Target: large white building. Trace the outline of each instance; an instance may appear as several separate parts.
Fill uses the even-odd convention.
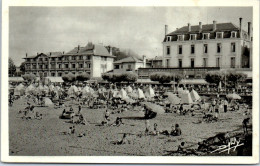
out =
[[[198,25],[192,26],[189,24],[174,31],[170,33],[167,32],[168,26],[165,26],[165,37],[163,43],[163,67],[168,68],[199,68],[203,67],[207,68],[212,67],[218,67],[221,69],[227,69],[234,68],[238,69],[245,68],[252,68],[252,54],[251,50],[252,42],[252,36],[251,38],[252,31],[251,24],[252,23],[248,22],[248,31],[242,30],[242,17],[239,20],[240,25],[239,27],[231,23],[218,23],[215,21],[211,24],[202,25],[200,21]]]
[[[34,56],[29,56],[28,57],[26,53],[25,62],[25,71],[27,74],[31,73],[38,76],[51,77],[60,77],[70,72],[77,75],[83,72],[89,73],[91,77],[101,77],[102,73],[105,73],[113,69],[113,65],[114,57],[110,49],[110,54],[108,51],[103,45],[93,44],[90,41],[84,48],[79,46],[66,53],[57,52],[43,53],[38,54]]]

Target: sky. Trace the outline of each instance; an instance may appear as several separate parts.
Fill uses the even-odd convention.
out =
[[[9,7],[9,56],[13,59],[14,63],[18,66],[22,63],[26,53],[30,56],[39,53],[61,51],[67,52],[79,45],[85,47],[89,41],[95,44],[111,45],[123,49],[130,49],[141,56],[145,55],[149,58],[157,56],[162,56],[162,43],[165,31],[165,25],[168,25],[168,32],[171,32],[183,26],[187,26],[188,22],[192,25],[198,25],[200,21],[203,24],[211,24],[215,19],[217,23],[232,22],[239,27],[239,17],[243,17],[243,29],[247,31],[247,22],[252,22],[252,7],[160,7]]]

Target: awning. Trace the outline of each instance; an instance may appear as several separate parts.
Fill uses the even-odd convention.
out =
[[[46,80],[47,78],[50,82],[55,83],[60,83],[64,82],[62,78],[63,77],[46,77]]]
[[[182,79],[180,82],[180,84],[192,84],[190,85],[195,84],[208,84],[208,82],[207,82],[203,79]]]
[[[23,82],[25,80],[21,77],[9,77],[9,82]]]

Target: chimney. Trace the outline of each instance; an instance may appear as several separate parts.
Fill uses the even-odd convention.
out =
[[[250,41],[251,39],[251,22],[248,22],[248,37]]]
[[[202,22],[199,22],[199,32],[203,31],[202,30]]]
[[[217,27],[216,26],[217,23],[214,19],[213,24],[213,31],[216,31]]]
[[[191,32],[191,26],[189,22],[188,25],[188,32]]]
[[[165,37],[168,33],[168,25],[165,25]]]
[[[239,26],[240,38],[242,38],[242,18],[240,16],[239,21]]]
[[[66,53],[64,52],[64,50],[62,54]]]
[[[80,45],[78,45],[78,52],[80,49]]]
[[[50,53],[50,57],[52,55],[51,51]]]
[[[26,52],[26,59],[28,55]]]
[[[143,68],[146,68],[146,57],[147,56],[143,55]]]
[[[38,55],[39,55],[38,51],[37,54]]]
[[[112,51],[112,47],[108,47],[110,48],[110,52],[109,52],[111,56],[113,55]]]

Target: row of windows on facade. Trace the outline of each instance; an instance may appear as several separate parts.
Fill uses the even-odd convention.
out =
[[[39,65],[39,69],[48,69],[49,65]],[[70,64],[64,64],[64,68],[66,69],[70,68],[69,65]],[[52,64],[51,67],[51,69],[56,69],[56,64]],[[58,68],[58,69],[62,69],[63,68],[61,63],[60,65],[59,63]],[[76,68],[76,64],[71,64],[71,68]],[[78,67],[79,68],[84,68],[83,64],[79,64]],[[91,68],[91,64],[87,64],[86,67],[87,68]],[[32,65],[32,69],[37,69],[36,65]],[[27,69],[30,69],[30,65],[29,66],[28,64]]]
[[[231,62],[230,66],[231,68],[235,68],[235,57],[231,57],[231,61],[229,62]],[[195,67],[195,60],[196,59],[192,58],[190,60],[190,67],[193,68]],[[208,58],[203,58],[203,67],[208,67]],[[222,60],[218,57],[217,59],[216,57],[216,67],[221,67],[221,61],[219,60]],[[182,68],[182,59],[178,59],[178,67],[181,68]],[[166,61],[166,67],[170,67],[169,63],[170,63],[168,58]]]
[[[89,60],[92,58],[89,56],[66,56],[62,57],[57,57],[59,58],[55,57],[51,57],[51,59],[50,57],[51,61],[54,61],[58,59],[59,60]],[[47,61],[50,59],[48,58],[38,58],[38,61]],[[101,57],[102,62],[103,61],[106,61],[107,59],[107,57]],[[34,58],[33,61],[36,61],[36,58]],[[27,59],[28,63],[30,60],[31,59]],[[82,58],[85,57],[84,59]]]
[[[55,77],[56,76],[62,77],[61,76],[69,73],[67,72],[63,73],[57,73],[57,76],[56,73],[51,73],[51,76]],[[49,76],[48,75],[48,73],[44,72],[46,73],[38,73],[41,75],[45,77]],[[76,73],[77,72],[73,72],[71,73],[75,75]],[[37,73],[32,73],[35,75],[37,75]],[[81,72],[77,73],[79,74],[83,73]],[[89,72],[85,72],[89,74],[91,73]]]
[[[218,32],[216,34],[216,38],[214,39],[223,39],[223,32]],[[203,33],[203,35],[202,39],[205,40],[210,39],[210,33]],[[197,34],[190,34],[190,36],[189,40],[197,40]],[[232,33],[231,31],[231,35],[230,38],[237,38],[237,32],[233,31]],[[177,35],[178,37],[177,41],[184,41],[184,35]],[[167,41],[171,41],[172,40],[172,36],[167,36]]]
[[[124,65],[115,65],[115,69],[120,69],[121,68],[122,70],[123,66]],[[131,71],[129,70],[132,70],[132,65],[128,64],[127,69],[127,70]]]
[[[221,53],[222,46],[221,43],[217,43],[217,53]],[[231,52],[236,52],[236,45],[235,43],[231,43]],[[204,44],[203,47],[203,53],[208,53],[208,44]],[[195,45],[191,45],[190,49],[190,53],[193,54],[195,53]],[[179,45],[178,48],[178,54],[182,54],[182,45]],[[167,46],[167,50],[166,54],[169,55],[170,55],[171,51],[170,46]]]

